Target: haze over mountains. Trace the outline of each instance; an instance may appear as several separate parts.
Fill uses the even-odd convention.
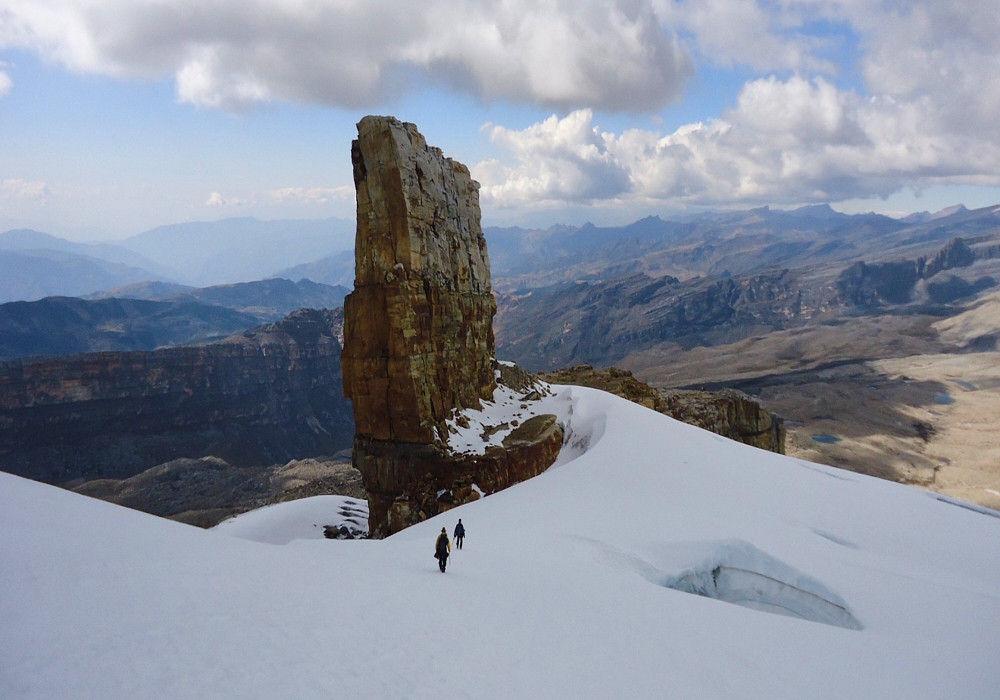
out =
[[[1000,267],[988,261],[1000,257],[1000,206],[970,211],[960,205],[935,214],[921,213],[899,220],[873,214],[846,216],[824,205],[785,211],[768,209],[703,214],[676,221],[650,217],[616,228],[554,226],[546,230],[486,228],[499,309],[496,334],[501,352],[531,369],[550,369],[582,361],[602,365],[624,361],[639,369],[650,363],[634,355],[668,343],[687,348],[736,342],[748,336],[828,320],[844,309],[900,304],[939,317],[960,311],[943,307],[972,298],[996,285]],[[50,295],[134,299],[174,303],[171,311],[149,304],[144,327],[158,326],[184,308],[193,313],[191,333],[179,335],[165,328],[141,342],[134,338],[114,347],[146,347],[151,337],[172,344],[228,335],[237,323],[189,304],[216,305],[270,322],[301,306],[329,309],[339,305],[353,280],[353,223],[341,220],[265,222],[244,218],[161,227],[115,244],[76,244],[36,232],[20,230],[0,234],[0,263],[9,273],[0,278],[0,300],[41,298]],[[918,259],[930,259],[956,236],[972,257],[964,263],[915,274]],[[21,319],[66,306],[62,302],[36,307],[17,307]],[[181,281],[255,278],[271,280],[195,286]],[[4,351],[7,358],[20,346],[38,352],[45,344],[10,342]],[[76,346],[82,349],[104,347],[87,339]],[[52,320],[32,322],[41,334]],[[221,321],[211,329],[202,325],[209,317]],[[59,341],[60,353],[75,346]]]
[[[122,241],[121,246],[154,260],[176,272],[176,281],[195,286],[206,286],[252,281],[269,277],[286,268],[313,261],[333,253],[354,249],[355,222],[342,219],[262,221],[251,217],[207,222],[192,222],[159,227]]]
[[[622,227],[570,226],[558,225],[545,230],[485,228],[498,292],[542,287],[568,280],[604,279],[634,272],[679,277],[740,275],[775,264],[790,267],[866,257],[881,247],[885,236],[901,233],[890,247],[905,248],[906,239],[946,240],[949,236],[971,235],[990,226],[990,208],[970,212],[960,205],[934,214],[923,212],[898,220],[879,215],[845,215],[821,204],[790,211],[764,209],[703,214],[670,221],[651,216]],[[162,226],[115,243],[76,243],[35,231],[21,229],[0,233],[0,302],[37,299],[53,295],[87,296],[143,281],[168,282],[197,288],[272,278],[308,279],[322,284],[352,286],[354,223],[344,219],[263,221],[247,217]]]
[[[246,282],[277,276],[280,271],[353,249],[354,223],[341,219],[260,221],[252,217],[208,222],[194,222],[160,227],[115,243],[75,243],[40,232],[22,229],[0,233],[0,301],[30,301],[53,295],[83,296],[144,281],[167,282],[198,287]]]
[[[546,230],[485,228],[497,291],[505,292],[542,287],[569,281],[597,281],[639,272],[655,277],[671,275],[683,281],[697,276],[729,276],[744,275],[773,266],[797,268],[816,264],[910,256],[957,236],[974,236],[1000,227],[1000,206],[970,211],[960,205],[920,221],[899,220],[876,214],[845,215],[825,205],[812,205],[791,211],[773,210],[767,207],[745,211],[702,214],[681,220],[665,220],[652,216],[622,227],[602,228],[587,224],[581,227],[554,226]]]
[[[152,350],[157,348],[208,343],[267,322],[275,321],[300,308],[334,309],[340,306],[349,290],[304,280],[295,283],[283,278],[197,289],[169,283],[138,283],[83,299],[68,297],[48,297],[37,301],[0,304],[0,360],[105,351]]]

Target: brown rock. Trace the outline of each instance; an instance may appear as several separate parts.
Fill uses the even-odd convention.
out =
[[[539,378],[550,383],[580,385],[604,390],[682,421],[746,444],[781,454],[785,454],[785,429],[783,419],[767,411],[761,403],[749,395],[730,389],[715,392],[672,389],[657,389],[635,378],[631,372],[613,367],[598,371],[589,365],[578,365],[571,368],[540,374]]]
[[[358,215],[355,291],[345,300],[345,345],[342,357],[345,395],[354,402],[357,434],[378,439],[420,443],[434,442],[453,409],[480,407],[480,400],[490,398],[494,389],[492,319],[497,307],[491,293],[487,248],[481,229],[478,189],[467,168],[428,146],[413,124],[404,124],[393,118],[369,116],[358,123],[359,139],[352,144]]]
[[[491,288],[488,254],[480,223],[478,188],[466,168],[428,145],[415,126],[389,117],[366,116],[358,125],[359,137],[351,146],[357,197],[356,288],[345,300],[343,367],[345,395],[353,401],[356,430],[353,458],[368,492],[372,536],[383,536],[539,473],[553,462],[562,444],[562,430],[553,416],[538,416],[522,423],[498,446],[488,447],[484,455],[454,454],[448,445],[447,421],[466,409],[480,409],[496,390],[492,321],[497,309]]]
[[[368,493],[370,530],[385,536],[457,506],[478,499],[481,493],[490,494],[540,474],[556,460],[562,445],[563,431],[552,414],[533,416],[503,439],[503,447],[488,447],[483,455],[454,454],[441,444],[417,444],[375,440],[358,436],[355,447],[355,465],[360,471]]]
[[[729,389],[714,392],[671,389],[665,389],[660,392],[666,406],[660,411],[676,419],[743,443],[785,455],[786,432],[783,419],[769,412],[759,401],[740,391]]]

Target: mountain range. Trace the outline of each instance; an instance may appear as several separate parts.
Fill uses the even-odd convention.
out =
[[[681,220],[665,220],[652,216],[621,227],[600,228],[589,223],[581,227],[554,226],[546,230],[485,228],[495,288],[502,292],[541,288],[565,282],[605,280],[639,272],[655,277],[674,276],[683,281],[697,276],[724,277],[751,274],[769,267],[800,268],[812,265],[916,256],[957,236],[969,238],[996,231],[1000,223],[1000,206],[969,211],[962,206],[915,223],[875,214],[844,215],[825,205],[813,205],[790,211],[763,208],[737,212],[709,213]]]
[[[279,319],[299,308],[335,308],[341,306],[348,290],[303,280],[296,284],[283,278],[198,289],[167,283],[138,283],[87,299],[68,297],[48,297],[37,301],[0,304],[0,360],[105,351],[152,350],[162,347],[201,344],[219,340],[237,332]]]
[[[497,258],[498,313],[495,326],[499,354],[533,370],[553,369],[579,362],[602,365],[625,361],[647,366],[637,355],[662,352],[666,346],[692,347],[724,345],[779,330],[825,323],[842,323],[861,315],[903,314],[938,318],[960,313],[977,295],[996,286],[1000,277],[1000,206],[971,211],[963,209],[923,223],[909,224],[877,215],[846,216],[825,207],[810,207],[789,213],[764,209],[734,214],[705,216],[690,222],[665,222],[653,217],[619,229],[551,229],[545,232],[492,232],[501,245],[491,245],[491,260]]]
[[[160,227],[114,243],[76,243],[33,230],[19,229],[0,234],[0,302],[37,300],[47,296],[86,296],[140,282],[162,282],[200,287],[254,281],[269,277],[288,277],[283,271],[353,250],[354,223],[340,219],[259,221],[253,217],[208,222],[194,222]],[[353,280],[352,263],[348,272],[335,277],[350,285]],[[292,279],[312,278],[308,273]],[[330,276],[312,280],[322,283]]]

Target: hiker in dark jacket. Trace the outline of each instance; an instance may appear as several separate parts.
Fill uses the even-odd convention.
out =
[[[450,551],[450,543],[447,535],[446,528],[443,527],[436,541],[435,548],[435,556],[439,561],[439,567],[441,572],[445,572],[446,564]]]
[[[458,549],[462,549],[462,546],[465,534],[465,529],[462,523],[461,519],[459,519],[454,531],[455,542]]]

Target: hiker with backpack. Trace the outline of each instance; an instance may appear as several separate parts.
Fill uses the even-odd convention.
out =
[[[454,535],[457,549],[461,550],[465,534],[465,529],[462,523],[461,519],[459,519],[454,531]]]
[[[445,572],[446,564],[450,551],[450,542],[447,535],[446,528],[443,527],[436,541],[435,548],[435,556],[439,561],[439,566],[441,573]]]

